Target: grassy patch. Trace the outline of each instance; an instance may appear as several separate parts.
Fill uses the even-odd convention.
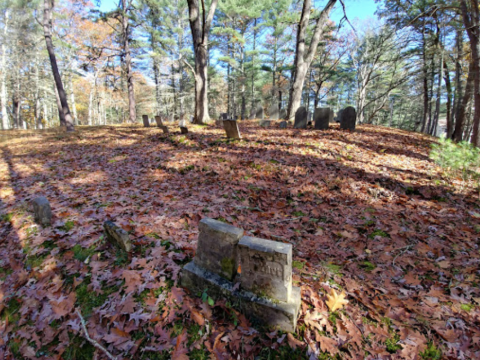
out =
[[[377,236],[384,237],[389,237],[388,233],[384,232],[384,231],[379,229],[375,229],[368,237],[371,239],[373,239]]]
[[[301,270],[304,268],[305,264],[304,262],[298,261],[293,261],[292,265],[293,267],[298,269]]]
[[[438,360],[442,359],[442,354],[441,350],[437,348],[435,344],[433,342],[429,342],[425,351],[420,353],[420,357],[425,360]]]
[[[470,312],[475,306],[472,304],[461,304],[461,309],[467,312]]]
[[[305,349],[298,348],[294,350],[288,345],[283,345],[276,350],[269,348],[264,348],[255,359],[260,360],[289,360],[293,359],[298,360],[308,359]]]
[[[400,339],[400,337],[398,334],[394,334],[393,336],[385,341],[386,349],[389,353],[395,353],[399,350],[403,348],[402,347],[399,343]]]
[[[12,221],[13,217],[13,213],[6,213],[8,214],[4,214],[0,215],[0,218],[2,221],[10,223]]]
[[[66,232],[68,232],[73,229],[75,224],[74,221],[70,220],[67,220],[64,225],[60,227],[60,229]]]
[[[9,323],[16,323],[20,318],[20,314],[17,313],[20,309],[22,304],[20,299],[18,299],[14,297],[12,297],[7,303],[1,314],[1,317],[0,317],[3,321],[8,320]]]
[[[368,261],[365,261],[361,263],[360,266],[365,269],[365,271],[369,272],[373,271],[376,267],[376,265]]]
[[[72,248],[72,250],[74,254],[74,258],[82,262],[83,262],[88,258],[92,256],[95,252],[95,247],[93,246],[87,249],[83,248],[79,243]]]
[[[27,256],[26,260],[25,261],[25,267],[28,268],[32,269],[40,266],[44,261],[48,254],[43,254],[45,255],[37,255]]]
[[[94,346],[80,336],[74,336],[73,334],[69,333],[70,340],[69,345],[65,351],[62,357],[65,360],[89,360],[93,359],[95,348]]]
[[[341,266],[329,262],[327,263],[323,263],[322,265],[325,269],[331,273],[335,274],[336,275],[340,275],[341,273]]]
[[[293,211],[293,215],[296,217],[302,217],[307,216],[301,211],[295,211],[294,213]]]
[[[111,294],[119,290],[119,286],[113,286],[102,288],[103,294],[96,294],[96,292],[88,289],[88,286],[90,283],[89,279],[85,279],[75,290],[77,298],[77,304],[81,307],[82,315],[86,318],[90,317],[93,311],[93,309],[99,307],[105,303],[109,296]]]

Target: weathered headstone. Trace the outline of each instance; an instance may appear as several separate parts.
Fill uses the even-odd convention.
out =
[[[287,122],[288,121],[284,120],[280,122],[280,128],[282,129],[286,129],[287,127]]]
[[[341,117],[340,124],[340,128],[348,130],[353,131],[355,130],[356,122],[356,112],[355,108],[351,107],[348,107],[343,110]]]
[[[199,226],[199,234],[197,252],[194,261],[196,265],[219,275],[227,280],[232,281],[237,272],[238,265],[237,261],[236,246],[243,235],[244,231],[231,225],[209,218],[205,218],[200,221]]]
[[[169,134],[169,130],[167,126],[163,125],[162,127],[161,125],[161,128],[164,134]]]
[[[336,121],[337,123],[341,123],[342,115],[344,110],[342,109],[340,110],[339,110],[337,114]]]
[[[310,125],[312,124],[313,115],[312,112],[308,111],[307,116],[307,124]]]
[[[286,119],[287,114],[285,109],[281,108],[283,109],[280,109],[279,116],[280,119]]]
[[[49,202],[45,197],[41,196],[36,198],[31,202],[33,209],[35,222],[43,226],[47,226],[51,225],[52,217],[52,213],[51,208]]]
[[[155,115],[155,120],[158,127],[158,128],[162,128],[163,124],[162,119],[162,117],[157,115],[156,117]]]
[[[142,115],[143,123],[144,127],[148,127],[150,126],[149,121],[148,115]]]
[[[239,310],[253,321],[260,322],[270,327],[291,332],[295,331],[299,311],[301,303],[300,288],[292,286],[292,246],[288,244],[244,236],[239,238],[243,234],[243,230],[219,222],[211,219],[203,219],[200,224],[200,233],[198,242],[197,253],[193,261],[188,264],[183,268],[180,279],[181,286],[188,288],[194,295],[206,291],[212,298],[225,297]],[[231,261],[234,255],[236,260]],[[237,272],[237,267],[242,270]]]
[[[281,301],[288,302],[291,296],[292,288],[292,245],[253,237],[243,236],[238,244],[238,250],[241,269],[240,284],[243,289],[259,294],[265,297],[276,299]]]
[[[184,126],[180,126],[181,134],[188,134],[188,128]]]
[[[279,111],[278,106],[277,104],[273,104],[269,109],[269,118],[273,120],[278,120],[279,118]]]
[[[329,116],[329,123],[333,123],[334,121],[334,113],[333,109],[330,109]]]
[[[295,114],[295,119],[294,128],[297,129],[306,129],[307,127],[307,113],[306,108],[302,106],[303,107],[299,107]]]
[[[263,127],[269,127],[271,124],[271,120],[260,120],[259,123],[260,126]]]
[[[329,123],[331,111],[330,108],[316,108],[314,113],[315,129],[320,130],[325,130],[329,128]]]
[[[226,132],[227,138],[236,139],[241,139],[241,135],[238,126],[238,122],[235,120],[223,120],[223,125]]]
[[[264,118],[264,111],[263,106],[261,101],[257,101],[255,112],[255,118],[261,120],[265,119]]]
[[[127,232],[121,228],[111,221],[104,221],[104,227],[106,238],[108,241],[119,247],[125,251],[129,252],[132,248],[131,241]]]

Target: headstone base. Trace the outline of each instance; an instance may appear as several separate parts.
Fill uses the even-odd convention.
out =
[[[254,324],[259,323],[272,328],[288,332],[294,332],[296,327],[301,303],[301,295],[299,287],[292,287],[292,292],[289,302],[283,302],[258,296],[250,292],[242,290],[233,290],[234,284],[214,273],[199,267],[194,264],[194,262],[190,262],[183,268],[180,281],[181,286],[187,288],[194,294],[200,296],[206,290],[208,295],[213,298],[225,297],[232,303],[234,307],[247,316]]]

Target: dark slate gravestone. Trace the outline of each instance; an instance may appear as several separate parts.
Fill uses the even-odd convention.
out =
[[[341,117],[340,124],[340,128],[348,130],[353,131],[355,130],[356,122],[356,112],[355,108],[351,107],[348,107],[343,110]]]
[[[342,115],[344,110],[342,109],[340,110],[339,110],[337,114],[336,121],[337,123],[341,123]]]
[[[269,119],[276,120],[280,119],[279,118],[279,112],[278,105],[274,104],[269,108]]]
[[[142,115],[142,118],[144,127],[148,127],[150,126],[149,121],[148,115]]]
[[[224,120],[223,123],[224,128],[226,132],[227,138],[237,139],[241,139],[240,130],[239,132],[238,124],[236,120]]]
[[[107,240],[113,244],[123,249],[124,251],[128,252],[132,249],[131,241],[127,232],[111,221],[105,221],[104,224],[105,235]]]
[[[299,107],[295,114],[295,118],[294,127],[296,129],[306,129],[307,127],[307,112],[306,108],[302,106],[303,107]]]
[[[188,128],[184,126],[180,126],[181,134],[188,134]]]
[[[333,123],[334,121],[334,113],[333,109],[330,109],[329,118],[329,123]]]
[[[162,130],[164,134],[169,134],[169,130],[167,126],[164,125],[160,127]]]
[[[282,129],[286,129],[287,127],[287,122],[288,121],[284,120],[280,122],[280,128]]]
[[[43,226],[47,226],[51,225],[52,215],[51,208],[49,202],[45,197],[41,196],[34,199],[31,204],[33,208],[35,222]]]
[[[261,102],[262,101],[258,101],[256,107],[255,115],[256,119],[260,120],[264,120],[264,111],[263,106]]]
[[[330,108],[316,108],[314,113],[315,129],[320,130],[325,130],[329,128],[329,123],[330,115],[331,111]]]
[[[155,120],[158,127],[161,128],[163,127],[162,117],[160,116],[155,116]]]
[[[282,108],[281,110],[280,108],[279,117],[281,119],[286,119],[287,113],[286,115],[286,110]]]

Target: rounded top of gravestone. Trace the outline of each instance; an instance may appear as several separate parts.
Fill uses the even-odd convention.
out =
[[[348,115],[352,115],[356,114],[356,111],[354,107],[350,106],[348,107],[346,107],[343,111],[342,110],[343,114]]]

